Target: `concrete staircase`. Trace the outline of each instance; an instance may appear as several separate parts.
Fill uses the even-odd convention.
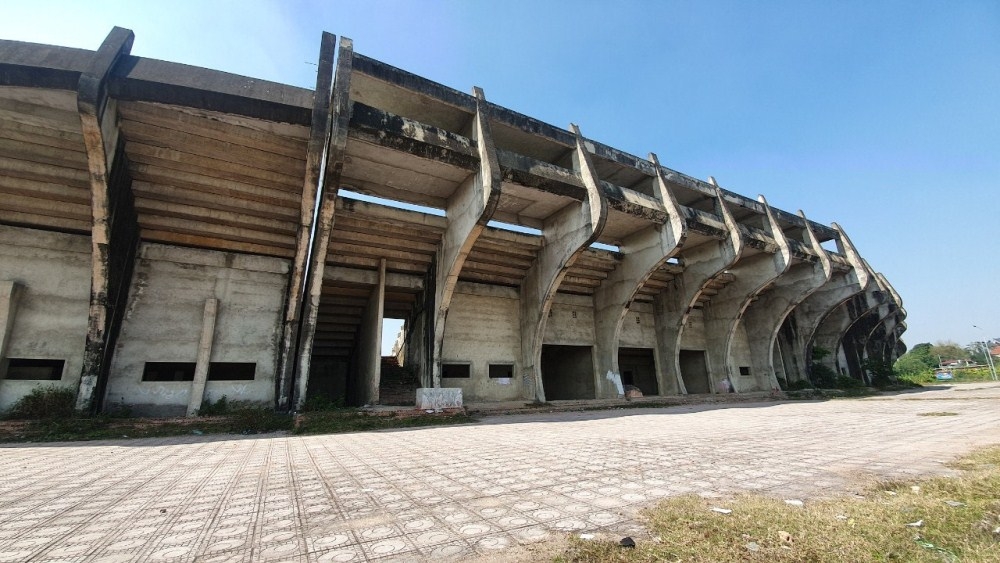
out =
[[[415,406],[416,390],[420,385],[418,378],[410,369],[399,365],[398,360],[392,356],[382,356],[381,371],[379,394],[379,404],[394,406]]]

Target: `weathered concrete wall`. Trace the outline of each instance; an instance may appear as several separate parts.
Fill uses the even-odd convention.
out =
[[[543,344],[578,345],[594,345],[594,319],[592,299],[584,296],[556,294],[546,326]]]
[[[106,407],[121,402],[132,406],[136,413],[183,415],[191,392],[192,382],[142,382],[144,362],[196,362],[200,337],[205,299],[218,299],[218,310],[211,356],[211,362],[256,362],[255,378],[251,381],[207,381],[204,400],[215,401],[225,394],[230,401],[244,401],[271,405],[274,398],[276,362],[282,326],[283,302],[288,280],[289,260],[143,243],[130,291],[128,307],[114,359],[105,403]]]
[[[622,325],[620,340],[620,347],[643,348],[653,348],[656,344],[655,320],[651,304],[635,302],[629,309]]]
[[[519,300],[517,290],[474,284],[459,283],[453,296],[446,329],[442,356],[444,363],[470,363],[470,379],[445,378],[442,382],[442,387],[460,387],[463,391],[463,397],[467,402],[516,400],[521,397],[522,378],[516,377],[519,372],[520,344]],[[512,379],[489,379],[489,364],[513,364]]]
[[[0,381],[0,410],[5,410],[36,386],[53,384],[75,389],[79,381],[87,329],[90,287],[91,250],[89,237],[6,226],[0,226],[0,279],[16,282],[22,287],[7,347],[6,358],[63,359],[65,363],[62,379],[58,381]]]

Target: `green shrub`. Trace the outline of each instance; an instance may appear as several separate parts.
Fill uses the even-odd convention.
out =
[[[833,369],[824,364],[817,363],[813,363],[810,368],[810,374],[813,385],[818,388],[836,388],[838,375]]]
[[[35,420],[65,418],[71,418],[77,415],[75,408],[76,394],[72,389],[50,385],[42,387],[36,387],[28,394],[22,397],[11,407],[6,416],[12,419],[28,419]]]
[[[797,380],[799,381],[794,381],[788,384],[787,390],[792,391],[798,391],[810,389],[813,389],[813,385],[807,380]]]
[[[224,395],[214,402],[208,400],[204,400],[198,412],[199,416],[219,416],[229,414],[231,409],[226,395]]]

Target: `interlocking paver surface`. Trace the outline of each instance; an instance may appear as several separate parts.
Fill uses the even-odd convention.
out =
[[[492,554],[502,560],[511,548],[580,532],[639,533],[636,511],[668,496],[689,493],[719,496],[752,489],[787,498],[806,498],[844,492],[863,475],[901,477],[948,472],[945,463],[975,447],[1000,442],[1000,385],[981,384],[860,400],[734,404],[490,417],[475,425],[321,436],[188,437],[0,447],[0,561],[334,561],[459,559]],[[958,413],[947,417],[917,415],[943,411]]]

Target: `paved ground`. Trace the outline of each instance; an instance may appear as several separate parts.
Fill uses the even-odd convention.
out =
[[[637,510],[665,497],[686,493],[724,495],[743,490],[758,490],[786,498],[806,498],[847,491],[865,474],[894,477],[947,472],[943,463],[981,444],[1000,443],[1000,384],[978,384],[861,400],[739,404],[491,417],[476,425],[313,437],[190,437],[47,445],[23,445],[0,447],[0,561],[358,561],[392,558],[399,560],[487,557],[504,560],[577,532],[640,533],[634,519]],[[945,410],[959,416],[917,416]]]

